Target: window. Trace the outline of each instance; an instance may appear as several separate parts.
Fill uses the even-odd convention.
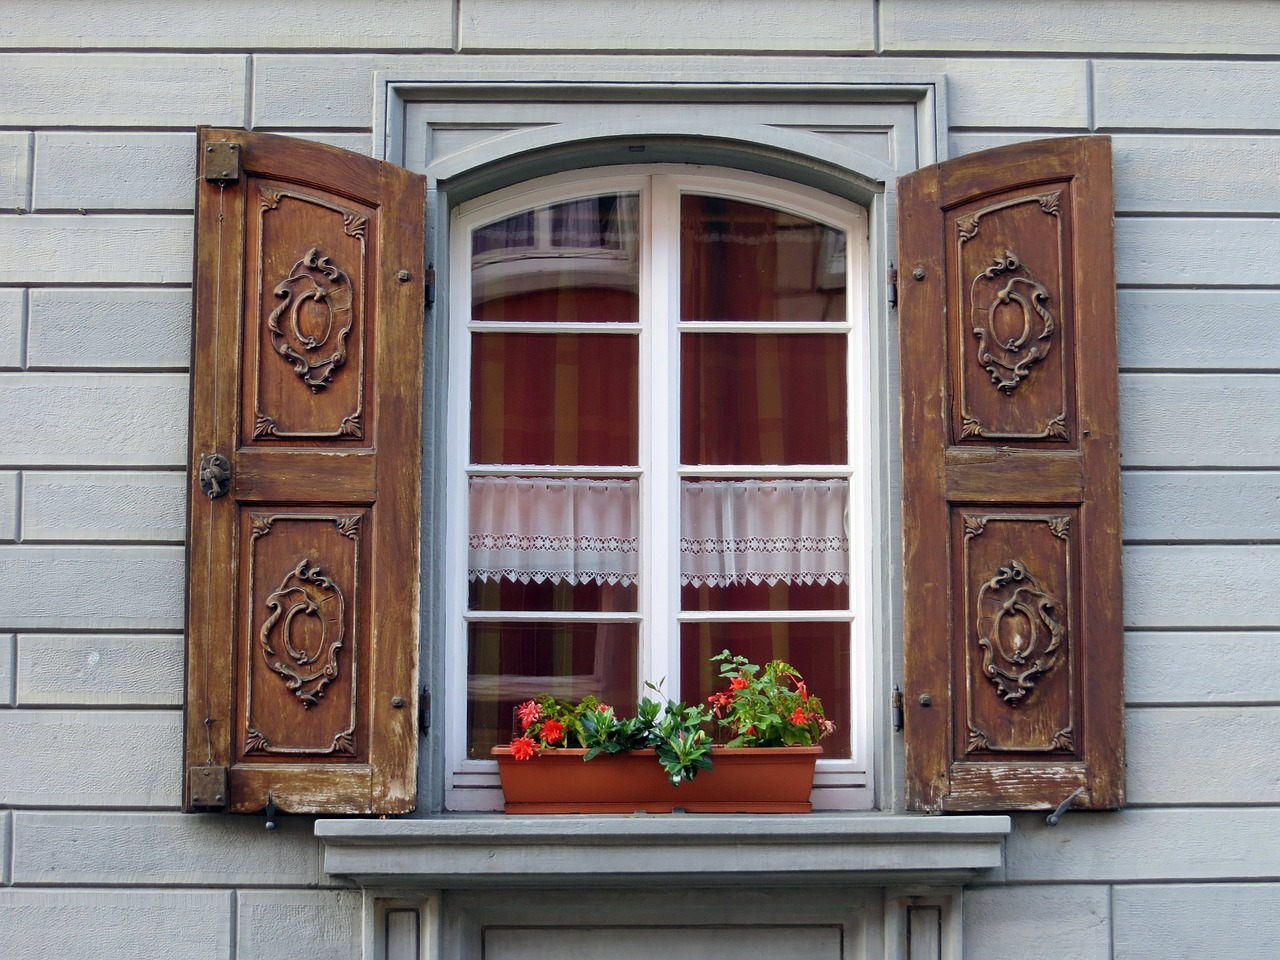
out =
[[[870,806],[867,586],[875,559],[868,531],[866,216],[864,209],[775,179],[695,168],[651,166],[629,173],[575,173],[513,188],[465,204],[454,213],[451,238],[448,534],[450,809],[486,809],[500,804],[488,748],[511,737],[513,706],[540,691],[572,699],[590,693],[629,710],[649,679],[677,700],[703,701],[717,682],[707,658],[727,647],[758,662],[778,657],[794,664],[820,693],[839,733],[826,742],[815,801],[826,806]]]

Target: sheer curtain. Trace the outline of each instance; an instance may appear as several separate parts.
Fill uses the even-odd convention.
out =
[[[485,477],[470,480],[469,575],[472,580],[634,584],[638,575],[638,481],[631,479]],[[705,480],[681,482],[680,570],[682,584],[725,586],[748,583],[840,583],[848,577],[848,538],[846,528],[847,481],[804,478],[800,480]]]
[[[720,480],[684,481],[681,485],[681,583],[687,585],[728,586],[749,583],[840,583],[847,579],[849,562],[846,523],[847,481],[824,479],[780,480]]]
[[[633,479],[536,478],[484,476],[470,479],[469,516],[469,575],[472,580],[557,581],[578,584],[592,583],[635,584],[638,572],[637,513],[639,482]]]

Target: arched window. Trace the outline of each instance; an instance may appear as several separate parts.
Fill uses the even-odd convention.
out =
[[[511,738],[514,705],[540,692],[573,699],[589,694],[628,710],[650,680],[675,700],[703,701],[719,681],[708,657],[727,648],[758,663],[778,657],[792,663],[822,696],[839,732],[824,743],[816,806],[870,807],[870,586],[875,547],[871,534],[866,213],[861,207],[782,180],[701,167],[653,166],[562,174],[473,200],[454,211],[450,250],[447,541],[449,740],[446,805],[453,809],[493,809],[501,804],[488,748]]]

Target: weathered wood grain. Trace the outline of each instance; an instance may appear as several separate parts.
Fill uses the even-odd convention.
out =
[[[1128,742],[1128,796],[1131,803],[1161,805],[1273,804],[1280,796],[1280,764],[1276,763],[1276,745],[1280,740],[1280,707],[1218,707],[1132,708],[1126,712],[1126,734]],[[1237,669],[1249,672],[1254,665],[1232,659]]]
[[[19,535],[19,473],[15,471],[0,471],[0,542],[12,542],[17,540]]]
[[[1267,468],[1280,466],[1280,418],[1258,414],[1280,408],[1280,374],[1206,374],[1122,373],[1120,385],[1122,455],[1124,467],[1225,468]]]
[[[1275,585],[1280,578],[1280,545],[1194,545],[1176,546],[1130,545],[1124,551],[1124,593],[1126,626],[1150,628],[1271,628],[1280,626],[1280,611],[1275,602]]]
[[[0,407],[10,418],[3,450],[4,466],[183,466],[186,454],[187,376],[180,374],[128,374],[0,373]]]
[[[181,706],[183,693],[183,645],[181,637],[149,634],[128,636],[89,634],[25,634],[17,637],[17,703],[21,706]]]
[[[85,540],[113,540],[182,542],[184,537],[187,478],[184,472],[88,471],[25,471],[23,478],[23,539],[27,542],[51,542]],[[0,473],[0,490],[3,486],[3,477]]]
[[[0,210],[13,213],[16,208],[30,209],[31,165],[31,134],[24,132],[0,132]]]
[[[1145,0],[1141,4],[1109,0],[1076,0],[1069,4],[1050,5],[1004,0],[966,0],[960,3],[883,0],[880,5],[882,47],[888,51],[970,51],[1176,53],[1195,55],[1208,53],[1254,55],[1280,53],[1280,23],[1275,6],[1263,0],[1218,0],[1211,7],[1193,8],[1178,0]]]
[[[25,310],[24,299],[25,291],[18,289],[0,289],[0,370],[21,368],[24,363],[24,316]]]
[[[1055,828],[1046,824],[1044,815],[1016,815],[1013,830],[1006,844],[1006,876],[1009,881],[1111,883],[1176,878],[1185,881],[1276,877],[1275,837],[1280,829],[1280,809],[1270,808],[1131,809],[1117,812],[1069,812]],[[1200,776],[1203,771],[1187,767],[1186,776]]]
[[[1276,949],[1276,917],[1280,909],[1280,883],[1232,883],[1205,885],[1179,884],[1116,886],[1113,905],[1114,953],[1116,960],[1167,960],[1216,957],[1257,958],[1274,957]],[[1258,838],[1263,845],[1268,845],[1264,838]]]
[[[1117,279],[1120,284],[1135,286],[1188,285],[1223,286],[1280,285],[1280,263],[1268,253],[1280,243],[1280,219],[1227,219],[1176,217],[1159,218],[1123,217],[1116,222]]]
[[[274,960],[286,956],[306,957],[310,960],[342,960],[360,956],[362,891],[293,891],[248,890],[239,892],[236,935],[236,960]]]
[[[1100,133],[1128,129],[1155,130],[1275,130],[1280,128],[1274,108],[1280,89],[1280,75],[1271,63],[1222,60],[1098,60],[1093,69],[1096,126]]]
[[[0,261],[0,283],[77,284],[158,284],[191,282],[191,217],[160,215],[116,215],[84,216],[76,215],[0,216],[0,244],[11,253]]]
[[[1130,471],[1123,476],[1124,504],[1124,532],[1126,540],[1195,541],[1239,541],[1280,540],[1280,472],[1260,471],[1221,472],[1175,471]]]
[[[91,886],[96,885],[160,886],[176,884],[279,886],[308,886],[319,882],[318,845],[306,820],[282,818],[269,836],[261,818],[208,816],[190,817],[175,813],[71,812],[17,812],[14,817],[13,885]]]
[[[169,48],[216,49],[292,48],[313,49],[329,46],[348,48],[449,48],[452,34],[452,8],[450,0],[362,0],[357,9],[343,0],[311,0],[303,11],[262,0],[221,0],[214,15],[175,16],[173,5],[162,0],[112,0],[95,3],[88,9],[78,0],[42,0],[39,18],[24,17],[18,8],[0,14],[0,45],[9,48],[127,49]]]
[[[17,545],[0,547],[0,566],[3,570],[5,587],[0,593],[0,622],[16,630],[118,630],[155,629],[175,631],[183,628],[184,551],[179,546]]]
[[[1125,289],[1118,292],[1120,351],[1122,369],[1156,368],[1160,369],[1213,370],[1280,370],[1280,339],[1272,335],[1280,314],[1280,290]]]
[[[246,57],[233,55],[109,54],[0,53],[0,124],[21,126],[158,127],[189,127],[199,123],[239,126],[245,121]]]
[[[6,747],[0,754],[0,804],[18,807],[177,807],[181,798],[181,715],[176,711],[57,711],[0,709],[0,740]]]
[[[167,960],[231,960],[232,891],[168,890],[42,890],[9,888],[0,890],[0,927],[6,931],[6,956],[11,960],[84,960],[87,944],[92,944],[92,955],[120,960],[151,960],[161,953]]]
[[[1072,960],[1110,960],[1110,893],[1106,886],[1047,885],[1018,888],[1016,894],[1007,886],[970,888],[964,891],[963,927],[965,956],[993,960],[1062,960],[1065,946],[1069,944]],[[1029,918],[1034,918],[1034,934],[1028,935]]]
[[[1126,663],[1126,699],[1130,705],[1182,703],[1226,704],[1266,702],[1280,704],[1280,671],[1264,667],[1280,659],[1280,633],[1206,631],[1194,633],[1146,632],[1127,634],[1125,641]]]
[[[186,289],[130,289],[44,288],[30,291],[29,368],[51,370],[62,368],[86,369],[157,368],[187,369],[190,359],[190,292]]]
[[[813,51],[869,51],[873,49],[873,4],[868,0],[811,0],[802,5],[757,4],[740,0],[714,4],[691,5],[680,0],[637,0],[625,5],[582,6],[550,0],[465,0],[460,9],[459,42],[464,51],[501,50],[657,50],[730,51],[770,50]]]

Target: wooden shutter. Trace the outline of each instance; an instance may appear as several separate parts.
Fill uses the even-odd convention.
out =
[[[270,802],[283,811],[316,813],[397,813],[415,805],[421,380],[425,209],[424,180],[405,170],[328,146],[242,131],[201,129],[199,143],[191,409],[184,808],[258,812]]]
[[[1111,809],[1123,803],[1122,620],[1117,375],[1110,140],[1102,136],[1013,144],[915,171],[899,181],[900,340],[903,444],[905,720],[908,807],[925,811],[1051,809],[1081,787],[1074,806]]]

